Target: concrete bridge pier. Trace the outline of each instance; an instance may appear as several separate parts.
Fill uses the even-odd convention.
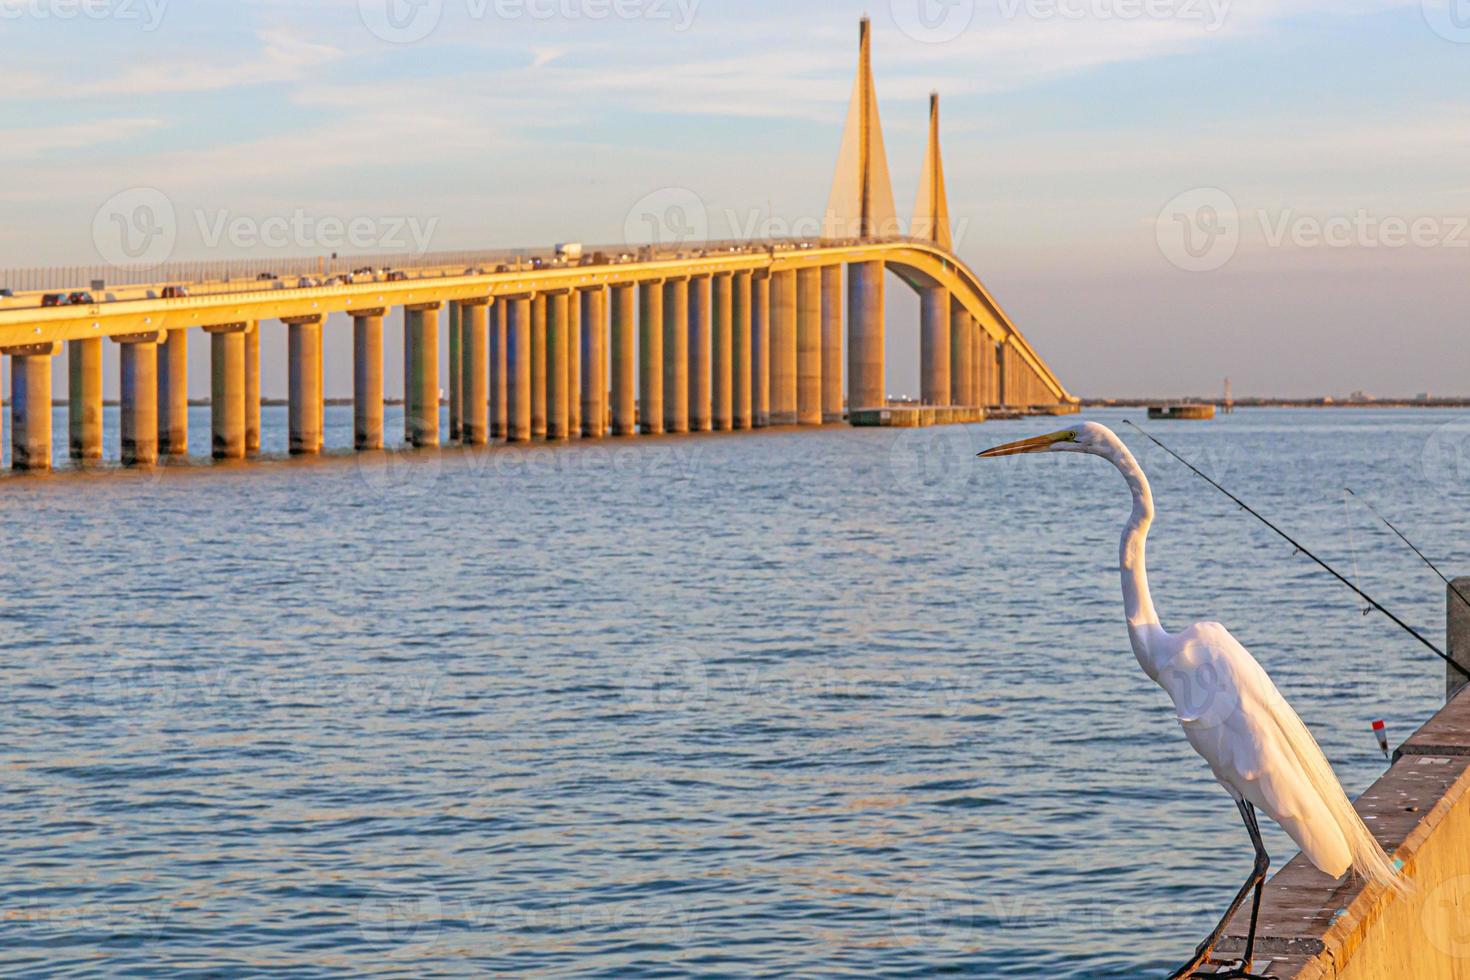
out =
[[[188,394],[187,390],[188,344],[187,329],[168,331],[166,341],[159,350],[158,367],[158,390],[159,394],[158,431],[159,455],[164,456],[186,456],[188,451]]]
[[[461,441],[465,446],[478,447],[487,445],[490,438],[489,413],[489,340],[490,298],[462,301],[460,305],[461,359]]]
[[[829,264],[821,269],[821,348],[821,380],[822,422],[837,425],[843,421],[843,370],[842,365],[843,345],[842,266]]]
[[[548,297],[544,294],[537,294],[532,298],[530,341],[531,388],[531,438],[540,439],[547,437],[547,341]]]
[[[885,382],[885,333],[884,282],[885,266],[882,261],[851,263],[848,268],[848,302],[849,334],[848,339],[849,409],[884,408],[887,402]]]
[[[354,402],[354,448],[359,451],[380,451],[384,444],[383,341],[383,320],[386,309],[352,310],[353,324],[354,375],[353,380]]]
[[[608,416],[606,403],[608,387],[606,349],[607,325],[606,290],[601,286],[583,290],[581,301],[581,344],[582,358],[581,398],[582,432],[585,438],[602,438],[607,434]]]
[[[748,272],[735,272],[731,282],[731,334],[732,427],[739,431],[750,430],[752,425],[752,274]]]
[[[439,317],[440,302],[405,306],[405,322],[409,340],[410,366],[410,386],[406,407],[409,414],[409,444],[415,448],[436,447],[440,444]]]
[[[258,321],[252,321],[245,337],[245,443],[247,456],[260,452],[261,442],[260,407],[261,403],[259,378],[260,358],[260,329]]]
[[[638,431],[637,412],[635,336],[638,330],[635,309],[635,287],[629,283],[611,286],[610,295],[610,356],[611,386],[610,431],[613,436],[624,437],[634,435]]]
[[[974,371],[971,337],[972,329],[970,315],[962,306],[954,304],[950,314],[951,375],[952,400],[954,404],[969,406],[974,404],[971,381]]]
[[[733,274],[721,274],[713,277],[711,288],[712,322],[711,335],[712,359],[711,396],[711,427],[716,431],[732,431],[733,426]]]
[[[921,320],[921,402],[933,406],[948,406],[954,404],[952,381],[952,355],[951,298],[948,290],[940,286],[924,287],[920,292]]]
[[[578,439],[582,437],[582,378],[584,369],[582,354],[582,309],[583,295],[581,290],[574,289],[568,294],[567,350],[565,380],[567,413],[567,439]]]
[[[68,398],[69,454],[72,459],[86,461],[102,459],[103,453],[103,415],[102,342],[101,337],[67,341],[68,365]]]
[[[770,355],[771,393],[770,420],[773,425],[796,425],[798,408],[797,393],[798,349],[797,336],[797,274],[795,269],[773,273],[770,290]]]
[[[128,466],[152,466],[158,460],[158,346],[165,338],[163,331],[142,334],[118,336],[112,338],[120,347],[120,438],[122,463]]]
[[[551,441],[566,441],[569,437],[568,398],[568,354],[570,305],[568,292],[558,292],[547,297],[546,338],[547,375],[546,382],[546,438]]]
[[[508,405],[508,375],[506,330],[508,318],[507,301],[503,299],[494,303],[489,309],[489,439],[494,440],[503,440],[507,438],[509,410]]]
[[[798,270],[796,277],[796,405],[797,423],[804,425],[821,425],[823,421],[822,382],[822,275],[819,266]]]
[[[681,278],[666,281],[664,289],[664,357],[663,361],[664,415],[664,429],[665,433],[680,434],[689,432],[689,327],[689,279]]]
[[[531,408],[531,337],[534,301],[528,295],[503,301],[504,305],[502,312],[505,329],[505,375],[507,394],[507,441],[514,443],[528,442],[532,439]]]
[[[639,427],[642,434],[649,435],[663,434],[664,428],[664,282],[658,281],[640,283],[639,322]]]
[[[2,352],[11,357],[11,402],[12,468],[18,471],[47,471],[52,467],[52,408],[51,359],[58,349],[56,342],[4,348]]]
[[[689,287],[688,350],[688,419],[690,432],[707,432],[712,430],[712,333],[713,325],[711,276],[696,276],[691,279]]]
[[[323,390],[322,333],[323,316],[318,315],[283,319],[288,327],[288,400],[289,450],[292,455],[318,455],[323,447],[323,417],[324,413]]]
[[[987,406],[998,404],[999,387],[997,345],[987,332],[981,337],[981,374],[983,403]]]
[[[1014,405],[1011,345],[1005,341],[1000,341],[996,348],[996,368],[997,388],[996,405],[1003,407],[1010,407]]]
[[[460,301],[450,301],[446,303],[449,340],[448,388],[449,442],[456,444],[461,442],[464,412],[463,381],[464,362],[463,313]]]
[[[765,273],[757,273],[752,280],[751,302],[752,398],[752,428],[764,428],[771,424],[772,387],[771,378],[771,276]]]
[[[213,458],[220,460],[242,459],[246,456],[245,439],[245,340],[251,324],[240,322],[231,324],[205,327],[211,343],[211,445]]]

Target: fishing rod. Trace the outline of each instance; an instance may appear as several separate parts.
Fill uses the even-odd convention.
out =
[[[1294,547],[1299,552],[1305,555],[1395,624],[1407,632],[1437,656],[1469,679],[1470,669],[1458,663],[1433,643],[1288,534],[1158,439],[1142,428],[1129,420],[1123,420],[1130,426],[1178,461],[1199,477],[1229,498],[1240,507]]]
[[[1365,506],[1396,535],[1429,567],[1441,578],[1450,589],[1466,606],[1470,608],[1470,600],[1459,589],[1404,533],[1391,522],[1368,500],[1358,495],[1350,488],[1344,488],[1346,493],[1356,499]]]

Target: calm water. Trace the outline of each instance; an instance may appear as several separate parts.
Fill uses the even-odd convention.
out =
[[[823,976],[1141,977],[1171,967],[1192,949],[1248,869],[1250,851],[1233,806],[1185,744],[1164,695],[1137,670],[1122,627],[1114,559],[1128,500],[1121,479],[1101,460],[1067,457],[975,462],[975,450],[1057,426],[1031,420],[913,433],[840,430],[390,458],[7,480],[1,751],[5,775],[0,973],[33,976]],[[1368,723],[1383,716],[1397,741],[1433,711],[1443,694],[1443,667],[1157,451],[1143,454],[1161,509],[1150,549],[1155,596],[1167,625],[1218,617],[1255,651],[1315,730],[1354,794],[1383,771]],[[1344,509],[1343,485],[1370,495],[1448,569],[1467,570],[1468,417],[1448,413],[1272,411],[1154,428],[1434,636],[1443,636],[1443,587],[1361,510]],[[334,408],[329,441],[346,442],[351,413]],[[1278,866],[1294,849],[1271,827]]]

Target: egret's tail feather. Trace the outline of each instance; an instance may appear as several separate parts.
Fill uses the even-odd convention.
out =
[[[1412,891],[1412,885],[1382,848],[1359,816],[1343,789],[1328,760],[1308,728],[1284,700],[1279,699],[1280,709],[1273,712],[1281,731],[1321,800],[1326,804],[1347,843],[1353,870],[1368,880],[1403,895]]]

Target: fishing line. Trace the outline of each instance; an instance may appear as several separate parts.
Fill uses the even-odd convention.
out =
[[[1361,575],[1356,550],[1351,518],[1349,511],[1349,503],[1348,496],[1352,492],[1346,489],[1343,497],[1344,515],[1353,567],[1353,581],[1361,581]],[[1363,616],[1369,615],[1372,611],[1371,607],[1361,609]]]
[[[1437,656],[1465,676],[1470,679],[1470,668],[1460,665],[1437,646],[1412,627],[1396,616],[1381,604],[1284,531],[1155,437],[1131,421],[1123,420],[1133,428],[1231,500],[1330,574],[1394,623],[1407,632]]]
[[[1427,565],[1438,575],[1462,602],[1470,607],[1470,601],[1440,569],[1402,532],[1391,522],[1379,512],[1370,501],[1358,495],[1350,488],[1345,488],[1345,492],[1361,502],[1413,551]]]

